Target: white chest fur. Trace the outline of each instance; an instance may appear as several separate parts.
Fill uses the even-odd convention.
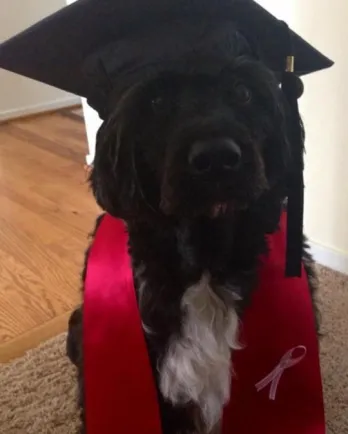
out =
[[[204,274],[199,282],[187,289],[182,299],[181,306],[183,314],[183,323],[181,336],[172,336],[160,373],[160,386],[162,394],[174,404],[185,404],[191,402],[195,403],[201,411],[201,416],[208,432],[217,424],[222,415],[223,407],[229,400],[231,383],[231,350],[240,348],[238,344],[238,316],[233,306],[229,306],[211,289],[210,274]]]

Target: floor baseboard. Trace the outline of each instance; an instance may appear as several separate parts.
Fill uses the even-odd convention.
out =
[[[314,242],[309,242],[312,254],[316,262],[334,270],[348,275],[348,255],[338,251],[334,250],[322,245],[318,244]]]
[[[28,116],[41,113],[48,112],[61,109],[67,107],[81,104],[81,98],[76,96],[67,97],[39,104],[0,112],[0,122],[3,122],[14,119]]]
[[[29,350],[35,348],[44,342],[62,333],[67,331],[69,318],[70,318],[71,312],[67,312],[32,330],[31,330],[15,339],[0,345],[0,363],[6,363],[22,356]]]

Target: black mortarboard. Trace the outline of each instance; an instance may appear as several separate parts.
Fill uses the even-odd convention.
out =
[[[148,78],[153,74],[166,70],[195,71],[212,73],[227,64],[236,56],[247,53],[258,58],[277,74],[292,110],[290,138],[292,144],[294,165],[289,177],[288,218],[287,274],[291,276],[300,275],[300,262],[302,251],[303,190],[303,139],[297,101],[299,94],[299,76],[330,67],[334,63],[252,0],[79,0],[0,45],[0,67],[85,97],[104,119],[108,116],[111,100],[114,102],[118,95],[135,81]]]

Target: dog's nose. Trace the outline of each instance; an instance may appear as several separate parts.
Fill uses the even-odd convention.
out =
[[[193,171],[198,174],[202,174],[211,171],[217,171],[222,172],[235,171],[239,167],[242,155],[240,147],[231,139],[227,138],[214,138],[207,140],[203,140],[195,142],[192,147],[189,154],[189,163],[192,170]]]

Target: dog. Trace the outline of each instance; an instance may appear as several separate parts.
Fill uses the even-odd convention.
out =
[[[158,394],[163,434],[209,434],[218,426],[224,406],[230,398],[230,360],[240,347],[238,336],[239,324],[258,282],[258,258],[267,252],[267,235],[277,230],[282,211],[286,205],[287,189],[286,179],[291,153],[287,133],[288,108],[276,75],[260,62],[241,56],[215,76],[196,73],[184,74],[167,72],[135,84],[124,92],[98,132],[95,159],[90,179],[90,184],[97,202],[106,212],[125,221],[129,235],[129,247],[138,303]],[[84,432],[84,394],[82,340],[83,304],[71,315],[67,343],[67,355],[78,368],[79,404],[82,410],[82,432]],[[303,258],[315,310],[316,276],[313,262],[304,238],[303,245]],[[86,276],[85,268],[82,274],[82,287]]]

